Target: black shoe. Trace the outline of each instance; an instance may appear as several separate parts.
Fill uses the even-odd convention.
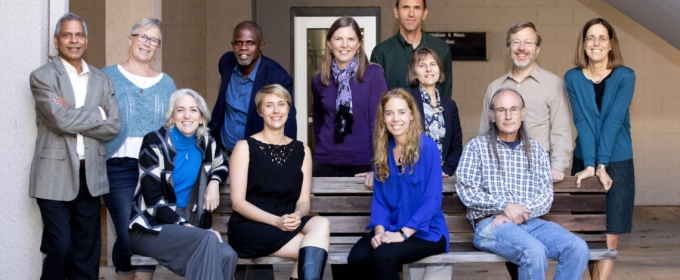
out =
[[[298,278],[301,280],[321,280],[323,276],[328,254],[324,249],[316,247],[311,246],[307,246],[299,249],[298,260]]]

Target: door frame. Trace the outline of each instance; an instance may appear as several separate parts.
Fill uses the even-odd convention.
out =
[[[308,125],[310,122],[309,112],[307,110],[307,87],[310,82],[307,78],[307,28],[330,28],[331,24],[338,18],[345,15],[353,17],[364,30],[365,35],[364,40],[366,55],[370,58],[373,47],[380,42],[380,7],[292,7],[290,20],[291,24],[291,29],[290,33],[291,39],[291,68],[294,80],[294,104],[297,112],[296,116],[297,124],[297,139],[307,144],[308,134]],[[302,56],[305,59],[295,59]],[[300,33],[296,37],[296,31]]]

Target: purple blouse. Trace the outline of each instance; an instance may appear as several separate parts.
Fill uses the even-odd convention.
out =
[[[335,105],[338,87],[331,74],[328,87],[321,82],[320,73],[313,77],[311,86],[314,100],[314,106],[312,115],[314,135],[316,146],[313,160],[320,162],[341,165],[363,165],[370,164],[373,157],[373,149],[372,145],[374,125],[376,116],[376,112],[382,93],[386,91],[387,87],[382,68],[376,64],[370,64],[363,75],[364,81],[352,80],[350,86],[352,93],[352,108],[354,120],[352,127],[352,133],[346,136],[343,143],[334,143],[334,120],[336,112]]]

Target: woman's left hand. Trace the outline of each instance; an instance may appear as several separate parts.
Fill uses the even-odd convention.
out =
[[[381,242],[384,244],[397,243],[404,242],[405,240],[401,233],[397,232],[386,232],[381,235]]]
[[[219,187],[219,182],[215,180],[211,180],[208,185],[206,189],[206,191],[204,195],[204,207],[208,212],[212,212],[214,210],[218,207],[220,202]]]
[[[282,216],[284,217],[283,226],[287,231],[292,231],[296,229],[301,223],[301,219],[300,215],[296,213],[291,213],[293,214],[289,214]]]
[[[605,190],[606,191],[607,191],[612,187],[613,181],[606,171],[606,168],[600,168],[598,169],[597,169],[595,174],[599,179]]]
[[[442,178],[449,178],[450,176],[442,171]]]

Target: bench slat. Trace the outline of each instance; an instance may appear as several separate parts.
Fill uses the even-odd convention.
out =
[[[501,262],[506,262],[506,259],[492,253],[480,251],[471,251],[467,252],[451,252],[444,254],[433,255],[413,263],[424,264],[457,263]],[[293,264],[294,260],[285,258],[275,257],[264,257],[253,259],[243,259],[239,258],[238,264]],[[595,260],[616,259],[618,255],[617,250],[599,249],[590,249],[590,260]],[[327,264],[347,264],[348,251],[342,253],[329,253],[327,260]],[[155,259],[138,255],[133,255],[132,259],[132,263],[136,265],[159,265]]]
[[[345,194],[352,193],[356,194],[369,193],[373,191],[365,188],[363,184],[365,178],[345,177],[312,177],[312,194]],[[604,190],[597,177],[593,177],[583,180],[580,188],[575,187],[576,178],[573,176],[566,176],[562,182],[554,183],[553,190],[556,193],[602,193]],[[443,192],[447,193],[451,193],[455,192],[455,177],[452,177],[443,179]],[[220,192],[224,194],[229,194],[228,182],[224,181],[220,188]]]
[[[370,213],[371,207],[372,197],[368,195],[364,196],[317,196],[311,197],[311,213]],[[606,197],[602,195],[586,194],[573,195],[565,194],[556,194],[550,211],[568,212],[591,212],[606,211]],[[465,213],[466,209],[456,194],[443,196],[442,201],[442,211],[445,213]],[[220,206],[213,212],[221,214],[229,214],[233,212],[229,195],[222,195],[220,199]]]
[[[606,230],[606,214],[583,214],[579,215],[559,214],[547,214],[540,218],[557,223],[564,228],[570,231],[585,232],[602,231]],[[365,227],[369,224],[370,216],[324,216],[331,221],[331,234],[361,234],[366,232]],[[445,219],[450,232],[459,233],[468,233],[473,232],[472,227],[468,220],[463,216],[446,216]],[[228,233],[227,224],[229,216],[213,216],[213,229],[219,232],[224,233]]]

